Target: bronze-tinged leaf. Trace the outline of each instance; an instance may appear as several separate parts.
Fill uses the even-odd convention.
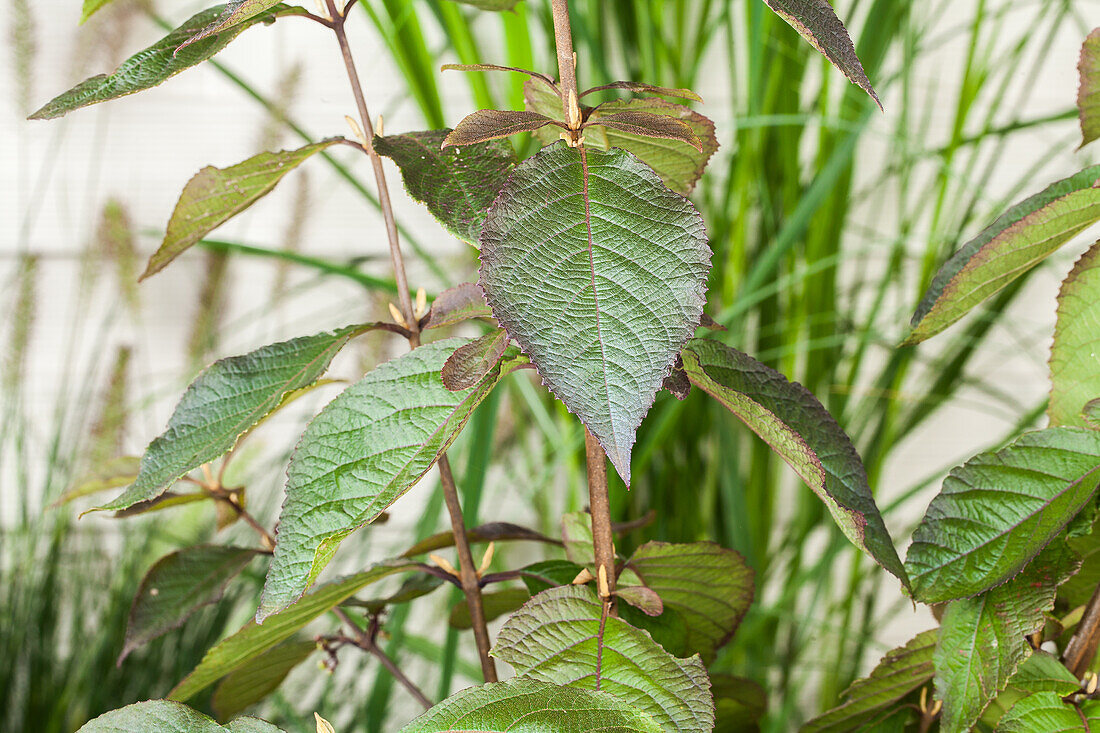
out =
[[[681,88],[669,88],[657,86],[641,82],[627,81],[617,81],[609,84],[593,87],[579,93],[581,98],[589,94],[607,90],[623,90],[638,93],[677,97],[703,103],[702,98],[692,90]]]
[[[227,4],[223,13],[217,20],[181,44],[176,50],[177,55],[184,48],[205,38],[225,31],[235,26],[248,21],[259,15],[266,13],[274,7],[280,4],[280,0],[238,0]],[[306,14],[305,8],[292,8],[298,14]]]
[[[448,390],[458,391],[475,387],[498,364],[503,356],[509,340],[506,332],[502,329],[498,329],[458,348],[445,362],[441,371],[442,382]]]
[[[551,78],[543,74],[521,68],[491,64],[446,64],[441,67],[442,71],[450,70],[467,71],[504,71],[521,73],[541,81],[555,91],[557,91],[557,86]]]
[[[1080,81],[1077,101],[1083,140],[1080,147],[1084,147],[1100,137],[1100,27],[1090,33],[1082,46],[1078,68]]]
[[[690,144],[700,152],[703,152],[703,144],[688,124],[676,118],[642,111],[629,110],[608,115],[602,115],[586,123],[585,127],[602,126],[639,136],[677,140]]]
[[[442,144],[443,148],[453,145],[468,145],[506,137],[517,133],[534,131],[547,125],[553,124],[565,129],[564,125],[541,114],[524,111],[492,110],[481,110],[465,117],[444,140]]]
[[[432,303],[430,311],[421,326],[423,330],[455,325],[469,319],[480,318],[492,318],[492,312],[485,299],[485,295],[480,285],[473,283],[463,283],[441,293]]]
[[[467,538],[470,543],[479,543],[499,541],[532,541],[549,544],[561,545],[561,542],[528,528],[506,522],[492,522],[467,530]],[[403,553],[401,557],[408,558],[454,546],[453,532],[447,531],[431,536],[417,543]]]

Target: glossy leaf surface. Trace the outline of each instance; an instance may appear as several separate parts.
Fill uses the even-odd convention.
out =
[[[280,404],[287,393],[307,386],[317,380],[327,369],[332,359],[360,327],[350,326],[333,332],[327,332],[262,347],[248,354],[219,360],[203,371],[188,388],[173,413],[164,432],[150,444],[142,458],[138,477],[120,497],[99,509],[120,510],[157,497],[171,484],[190,471],[217,458],[233,447],[239,437]]]
[[[710,733],[714,724],[714,710],[707,673],[699,658],[678,659],[662,649],[648,634],[614,617],[601,622],[602,604],[592,590],[583,586],[563,586],[542,592],[533,598],[509,619],[499,633],[493,655],[511,664],[520,677],[551,683],[607,692],[649,715],[667,731]]]
[[[257,617],[259,621],[294,602],[313,582],[332,557],[340,541],[355,530],[370,523],[420,479],[457,436],[475,408],[501,378],[501,368],[494,369],[476,388],[452,392],[442,384],[440,372],[446,359],[468,339],[455,338],[431,343],[382,365],[339,395],[315,417],[304,433],[289,465],[285,499],[278,527],[274,557],[268,573]]]
[[[1100,218],[1100,166],[1093,166],[1051,186],[1010,209],[980,234],[957,251],[935,276],[912,318],[912,331],[904,344],[918,343],[946,329],[975,307],[1044,259],[1077,234]]]
[[[1079,86],[1077,103],[1082,134],[1081,148],[1100,137],[1100,27],[1091,32],[1082,45],[1078,67],[1079,75]]]
[[[813,394],[797,383],[791,383],[781,374],[743,353],[712,340],[696,339],[689,343],[682,355],[685,370],[692,383],[717,399],[771,446],[825,503],[837,524],[849,539],[907,585],[909,581],[872,495],[862,463],[849,438]]]
[[[496,318],[532,360],[549,388],[597,437],[621,476],[629,483],[631,451],[638,428],[681,349],[700,321],[711,258],[702,218],[689,201],[667,189],[653,171],[627,152],[574,149],[561,143],[544,150],[518,166],[490,212],[481,238],[481,284]]]
[[[1058,315],[1050,361],[1052,388],[1048,413],[1051,425],[1089,427],[1084,415],[1085,406],[1100,394],[1100,243],[1096,243],[1082,256],[1063,283],[1058,299]]]
[[[281,729],[267,722],[254,718],[241,718],[222,726],[210,718],[180,703],[166,700],[153,700],[137,703],[104,714],[89,722],[79,729],[78,733],[283,733]]]
[[[979,455],[952,471],[915,532],[906,562],[916,600],[933,603],[973,596],[994,587],[1013,577],[1068,524],[1093,496],[1100,478],[1100,433],[1072,428],[1052,428],[1026,434],[1004,450]]]

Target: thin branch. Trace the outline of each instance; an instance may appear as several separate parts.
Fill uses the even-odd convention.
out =
[[[600,593],[604,601],[611,604],[610,611],[615,616],[614,602],[612,594],[615,589],[616,576],[615,569],[615,552],[610,511],[607,477],[606,454],[596,438],[586,429],[586,461],[589,498],[597,573],[603,574],[606,580],[599,583]]]
[[[376,617],[372,617],[370,629],[365,632],[341,609],[337,607],[331,610],[352,630],[355,638],[335,637],[339,641],[349,643],[374,656],[399,683],[403,685],[416,700],[426,709],[430,709],[433,705],[420,688],[407,677],[398,666],[376,643],[376,637],[378,629]]]
[[[1100,586],[1098,586],[1087,604],[1083,615],[1073,636],[1067,645],[1063,655],[1063,661],[1066,667],[1079,679],[1085,674],[1096,655],[1100,642]]]

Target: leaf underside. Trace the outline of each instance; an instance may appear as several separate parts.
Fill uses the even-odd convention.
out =
[[[493,655],[509,663],[521,678],[608,692],[649,715],[667,731],[710,733],[714,724],[714,712],[709,679],[700,658],[678,659],[661,648],[648,634],[616,618],[608,618],[601,624],[602,604],[589,587],[569,585],[544,591],[533,598],[509,619],[499,633]]]
[[[79,733],[285,733],[280,728],[256,718],[240,718],[223,726],[206,716],[180,703],[166,700],[152,700],[137,703],[106,713],[89,722],[79,729]]]
[[[499,328],[462,346],[447,358],[441,370],[441,379],[446,388],[453,391],[458,391],[475,387],[479,383],[500,363],[508,344],[508,336],[504,330]]]
[[[455,325],[469,319],[492,317],[492,312],[485,300],[484,292],[477,283],[462,283],[441,293],[433,302],[423,328],[430,329]]]
[[[453,338],[426,345],[380,366],[334,399],[308,426],[290,462],[286,495],[278,526],[276,547],[256,619],[260,620],[294,602],[314,581],[331,558],[341,540],[355,530],[373,521],[426,473],[462,429],[473,410],[503,376],[498,365],[475,388],[454,392],[444,386],[439,375],[446,359],[469,339]]]
[[[247,21],[270,10],[280,4],[280,0],[235,0],[227,4],[223,13],[218,19],[182,44],[181,49],[212,35],[223,32],[234,26]]]
[[[1068,524],[1093,496],[1100,476],[1100,433],[1074,428],[1052,428],[1026,434],[1002,451],[982,454],[952,471],[915,532],[906,562],[916,600],[932,603],[970,597],[994,587],[1014,576]]]
[[[189,386],[172,415],[164,433],[150,444],[142,458],[138,477],[119,498],[99,508],[106,510],[122,510],[141,502],[155,499],[171,484],[190,471],[217,458],[233,447],[238,437],[279,406],[287,393],[308,386],[322,375],[336,354],[360,327],[350,326],[333,332],[327,332],[262,347],[248,354],[220,360],[209,367]]]
[[[1082,134],[1081,148],[1100,138],[1100,28],[1096,28],[1088,36],[1082,46],[1078,67],[1079,75],[1079,86],[1077,103]]]
[[[944,330],[986,299],[1002,289],[1055,251],[1077,234],[1100,218],[1100,166],[1093,166],[1051,186],[1011,208],[975,238],[960,248],[938,272],[917,308],[911,322],[912,330],[904,345],[916,344]]]
[[[690,341],[682,355],[685,370],[692,384],[716,398],[771,446],[825,503],[840,528],[849,539],[908,586],[909,580],[874,500],[863,465],[849,438],[815,396],[799,384],[790,382],[781,374],[741,352],[713,340],[697,339]]]
[[[688,124],[674,117],[649,112],[629,111],[601,115],[587,125],[599,126],[646,138],[656,138],[681,141],[688,144],[701,153],[703,149],[703,144]]]
[[[1052,388],[1048,413],[1051,425],[1089,427],[1084,413],[1086,404],[1100,395],[1100,243],[1096,243],[1080,259],[1063,283],[1058,299],[1058,314],[1050,360]]]
[[[481,284],[495,316],[537,368],[547,386],[597,437],[621,476],[629,483],[630,455],[637,430],[680,351],[700,321],[711,258],[702,218],[688,200],[667,189],[652,170],[625,151],[576,150],[559,142],[519,165],[489,213],[481,239]]]
[[[554,123],[552,119],[543,115],[527,111],[496,110],[488,109],[474,112],[463,119],[445,138],[442,147],[472,145],[506,137],[523,132],[530,132]]]

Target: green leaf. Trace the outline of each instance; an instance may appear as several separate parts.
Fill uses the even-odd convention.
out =
[[[1100,166],[1093,166],[1051,186],[1010,209],[979,235],[959,249],[939,271],[919,304],[911,322],[912,330],[904,345],[916,344],[946,329],[983,301],[1002,289],[1100,218]]]
[[[172,415],[164,433],[153,441],[145,451],[137,478],[120,497],[98,509],[120,510],[157,497],[170,485],[192,470],[217,458],[232,448],[239,437],[267,414],[278,407],[286,394],[309,385],[322,375],[335,355],[361,327],[350,326],[333,332],[327,332],[262,347],[248,354],[220,360],[203,371],[188,388]]]
[[[547,589],[570,584],[584,568],[580,565],[564,560],[548,560],[532,564],[522,568],[521,577],[531,594],[535,594]]]
[[[640,111],[627,110],[619,113],[601,115],[592,119],[586,123],[584,129],[590,129],[594,126],[600,126],[616,131],[647,138],[656,138],[679,141],[690,145],[701,153],[703,149],[702,142],[685,122],[670,116]]]
[[[222,16],[228,5],[218,5],[199,12],[158,42],[126,60],[111,75],[100,75],[90,78],[55,98],[31,115],[29,119],[51,119],[60,117],[76,109],[128,95],[154,87],[171,77],[214,56],[245,30],[258,23],[271,21],[281,15],[300,12],[301,10],[280,4],[246,22],[237,24],[220,33],[214,34],[177,52],[181,45]],[[85,18],[108,1],[103,0],[90,8],[87,1],[84,7]]]
[[[928,604],[973,596],[1011,579],[1070,522],[1094,495],[1100,476],[1100,433],[1072,428],[1052,428],[1025,434],[1013,444],[997,452],[981,454],[951,472],[915,533],[906,560],[915,598]]]
[[[263,625],[250,621],[234,634],[220,642],[208,651],[198,666],[171,691],[169,699],[185,701],[215,682],[294,635],[309,623],[372,583],[397,573],[417,570],[417,563],[401,560],[378,564],[366,571],[319,586],[288,608],[267,618]]]
[[[91,16],[111,2],[113,0],[84,0],[82,10],[82,16],[80,22],[82,24],[88,20]]]
[[[480,286],[474,283],[464,283],[442,292],[432,303],[430,310],[422,329],[430,329],[455,325],[469,319],[480,318],[492,318],[492,312],[485,300],[484,293]]]
[[[497,591],[487,592],[482,594],[484,609],[486,620],[490,622],[503,615],[511,613],[521,607],[530,597],[530,593],[524,588],[509,588]],[[455,629],[468,630],[472,628],[469,606],[463,598],[452,607],[449,617],[449,625]]]
[[[631,99],[606,102],[589,113],[589,121],[598,122],[602,116],[639,112],[667,116],[684,123],[702,144],[701,152],[687,142],[656,139],[601,127],[588,128],[585,132],[586,147],[607,151],[612,147],[627,150],[655,170],[667,186],[677,192],[686,195],[692,190],[718,146],[714,123],[703,115],[680,104],[658,99]],[[560,98],[546,86],[531,80],[525,84],[525,100],[527,108],[558,120],[565,119]],[[543,129],[534,134],[546,145],[558,140],[557,130]]]
[[[1078,68],[1079,74],[1079,88],[1077,102],[1082,133],[1082,148],[1100,137],[1100,28],[1096,28],[1088,36],[1082,46]]]
[[[281,644],[252,659],[224,678],[215,689],[211,702],[214,711],[220,719],[230,718],[264,699],[278,688],[290,672],[317,650],[317,643],[311,640],[291,640]]]
[[[509,340],[507,333],[500,328],[461,346],[447,358],[441,370],[441,380],[446,388],[453,391],[459,391],[475,387],[479,383],[492,371],[496,368],[504,354]]]
[[[221,16],[204,29],[181,44],[180,49],[197,42],[212,35],[223,32],[233,27],[266,13],[279,4],[279,0],[235,0],[227,4]]]
[[[470,543],[479,543],[499,541],[532,541],[557,545],[556,541],[532,529],[509,523],[501,522],[492,522],[467,530],[467,538]],[[402,554],[403,557],[411,557],[454,546],[454,536],[452,531],[446,531],[431,536],[422,541],[417,543]]]
[[[511,144],[502,140],[442,149],[443,141],[451,130],[436,130],[374,138],[374,147],[377,152],[392,159],[400,169],[406,190],[411,197],[425,204],[436,219],[456,237],[476,246],[488,211],[518,161]]]
[[[704,101],[699,95],[690,89],[662,87],[642,82],[628,81],[618,81],[590,88],[580,93],[579,97],[583,98],[589,94],[609,90],[624,90],[636,93],[652,94],[677,97],[698,102]]]
[[[863,730],[865,725],[896,705],[905,697],[931,680],[933,676],[933,654],[937,641],[938,631],[933,629],[917,635],[905,645],[887,653],[867,678],[856,681],[843,695],[844,703],[812,720],[801,728],[801,733],[845,733]]]
[[[1089,401],[1082,411],[1082,416],[1086,424],[1093,429],[1100,430],[1100,397]]]
[[[81,478],[57,500],[49,508],[55,508],[69,503],[79,498],[109,490],[126,486],[134,482],[138,474],[140,466],[140,457],[134,456],[121,456],[110,459],[105,463],[96,467],[88,474]]]
[[[428,574],[419,574],[408,578],[397,591],[384,597],[363,601],[356,599],[349,600],[343,605],[358,607],[366,609],[368,613],[376,615],[382,613],[388,606],[410,602],[433,592],[445,582],[442,578]]]
[[[998,733],[1052,733],[1088,731],[1091,725],[1100,723],[1100,705],[1095,701],[1089,701],[1080,707],[1064,702],[1058,694],[1051,692],[1040,692],[1027,696],[1019,701],[1003,716],[997,729]]]
[[[684,368],[692,383],[717,399],[773,448],[825,503],[836,522],[847,537],[908,586],[909,580],[873,498],[861,460],[847,435],[813,394],[797,383],[791,383],[783,375],[739,351],[712,340],[698,339],[689,342],[682,355]]]
[[[808,41],[852,82],[868,93],[881,109],[882,105],[862,66],[847,30],[827,0],[764,0],[766,4]]]
[[[120,663],[134,650],[169,631],[178,628],[198,609],[219,601],[229,581],[244,569],[257,554],[257,550],[241,547],[201,545],[182,549],[164,556],[156,562],[143,578],[130,610],[124,647],[119,659]]]
[[[468,339],[454,338],[428,344],[383,365],[337,396],[308,426],[289,464],[286,496],[278,526],[276,546],[257,616],[259,621],[294,602],[313,583],[343,538],[374,520],[427,472],[464,426],[475,408],[510,369],[498,366],[476,388],[455,392],[446,389],[439,374],[446,359]]]
[[[455,0],[455,1],[484,10],[495,11],[505,11],[512,10],[521,0]]]
[[[596,436],[621,476],[629,484],[631,451],[638,428],[681,349],[700,322],[710,259],[703,220],[690,202],[666,188],[653,171],[627,152],[574,149],[562,143],[545,149],[519,165],[490,211],[482,234],[481,283],[496,318],[537,367],[546,385]]]
[[[648,634],[618,619],[603,616],[604,606],[588,587],[563,586],[539,593],[508,620],[500,632],[492,654],[512,665],[518,676],[528,679],[608,692],[651,716],[667,731],[710,733],[714,725],[714,710],[707,673],[699,658],[679,659],[667,653]]]
[[[338,138],[331,138],[296,150],[261,153],[238,164],[222,169],[208,166],[199,171],[186,185],[171,216],[164,239],[157,251],[150,259],[140,279],[144,280],[161,270],[208,234],[271,192],[282,178],[315,154],[324,150],[339,142]]]
[[[664,610],[664,605],[662,600],[655,591],[643,585],[618,585],[612,593],[615,596],[651,617],[656,617],[662,615]]]
[[[760,730],[759,722],[767,712],[767,695],[764,689],[754,681],[730,675],[711,673],[711,677],[713,694],[716,708],[716,722],[714,733],[746,733]]]
[[[1035,650],[1020,666],[1017,672],[1008,681],[1009,686],[1028,693],[1037,692],[1054,692],[1062,696],[1067,696],[1079,690],[1081,686],[1080,681],[1054,656],[1042,650]]]
[[[662,729],[651,717],[618,698],[606,693],[559,686],[530,680],[513,679],[506,682],[489,684],[461,691],[426,712],[402,729],[400,733],[440,733],[460,730],[464,733],[580,733],[661,733]]]
[[[137,703],[104,714],[82,726],[77,733],[283,733],[282,729],[256,718],[241,718],[223,726],[206,716],[180,703],[166,700],[153,700]]]
[[[1084,407],[1100,393],[1100,264],[1100,243],[1096,243],[1080,258],[1062,285],[1058,300],[1058,315],[1050,361],[1052,388],[1048,414],[1051,426],[1067,426],[1090,427],[1084,415]]]
[[[687,625],[687,645],[690,653],[699,653],[706,665],[714,660],[716,651],[731,639],[752,602],[754,591],[754,574],[740,554],[710,542],[683,544],[670,544],[662,542],[649,542],[639,547],[626,566],[635,571],[647,587],[656,592],[667,609],[673,609],[683,617]]]
[[[1014,579],[978,597],[949,603],[943,615],[938,643],[933,656],[937,697],[944,700],[942,730],[946,733],[968,731],[992,700],[1003,690],[1031,649],[1025,637],[1043,628],[1046,613],[1053,608],[1057,586],[1075,572],[1078,562],[1064,542],[1059,540],[1048,547]]]
[[[488,109],[475,112],[465,117],[446,137],[442,143],[443,147],[472,145],[506,137],[523,132],[530,132],[549,125],[565,128],[563,124],[543,115],[527,111],[495,110]]]
[[[569,561],[581,567],[593,567],[595,562],[593,534],[591,524],[591,515],[587,512],[580,511],[563,514],[561,521],[562,535],[566,556]]]

